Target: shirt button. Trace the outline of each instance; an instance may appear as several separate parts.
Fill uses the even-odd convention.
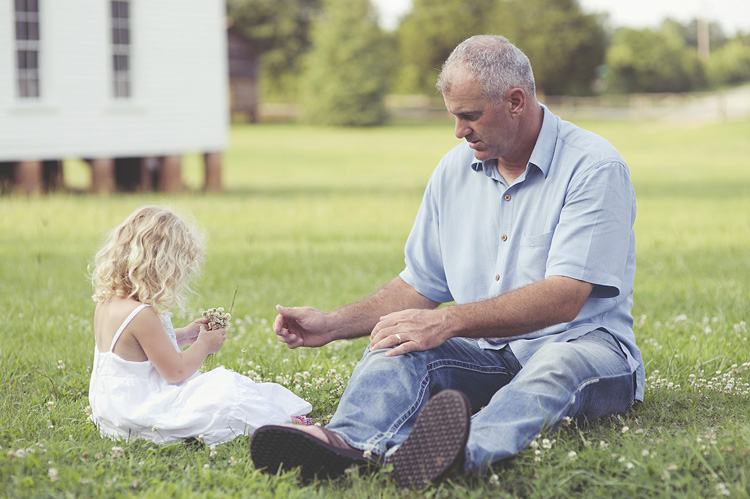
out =
[[[501,237],[502,242],[503,241],[507,241],[508,238],[507,235],[503,234]]]
[[[495,275],[495,280],[498,281],[499,281],[500,277],[500,275],[498,274]]]
[[[506,201],[510,201],[511,197],[509,194],[505,194],[504,199]]]

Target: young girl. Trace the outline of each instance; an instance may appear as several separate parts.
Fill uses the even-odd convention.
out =
[[[111,232],[104,245],[96,255],[92,280],[96,305],[94,320],[95,352],[89,394],[93,420],[102,435],[115,439],[145,438],[161,444],[194,437],[209,445],[226,442],[240,435],[250,434],[261,425],[285,423],[311,410],[311,405],[280,385],[272,383],[257,383],[239,374],[220,367],[202,375],[197,371],[207,355],[219,351],[225,339],[225,329],[207,330],[208,318],[197,319],[183,328],[174,329],[167,311],[184,305],[190,282],[198,274],[204,253],[201,234],[168,208],[147,206],[137,210]]]

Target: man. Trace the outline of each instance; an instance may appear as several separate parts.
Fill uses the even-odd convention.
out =
[[[406,268],[399,276],[365,299],[326,314],[311,308],[278,308],[274,332],[289,348],[321,346],[337,339],[370,336],[369,347],[356,369],[328,427],[262,427],[252,437],[251,452],[256,466],[272,472],[301,466],[302,476],[336,476],[352,465],[387,462],[393,465],[395,478],[404,487],[420,488],[458,468],[473,474],[518,452],[545,429],[553,429],[565,418],[592,419],[624,411],[643,397],[644,368],[632,329],[632,300],[635,269],[634,235],[635,197],[625,161],[606,140],[561,120],[536,101],[533,74],[527,57],[502,36],[475,36],[461,43],[444,64],[437,85],[455,122],[455,135],[466,140],[443,158],[431,177],[405,249]]]

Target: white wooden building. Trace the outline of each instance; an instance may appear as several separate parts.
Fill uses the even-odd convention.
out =
[[[227,42],[224,0],[0,0],[0,165],[11,171],[16,188],[32,193],[62,174],[61,159],[82,158],[92,166],[92,190],[107,193],[128,182],[137,189],[181,190],[181,154],[203,152],[206,160],[206,189],[221,189],[221,158],[228,141]]]

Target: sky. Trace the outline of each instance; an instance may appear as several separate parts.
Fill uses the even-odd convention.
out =
[[[671,17],[681,22],[687,22],[703,14],[709,22],[718,22],[727,36],[734,36],[738,30],[750,33],[750,0],[578,0],[585,12],[604,12],[609,14],[610,24],[614,27],[626,26],[637,28],[658,26],[664,18]],[[372,0],[381,15],[381,23],[385,29],[391,29],[397,25],[398,19],[410,9],[411,0]]]

